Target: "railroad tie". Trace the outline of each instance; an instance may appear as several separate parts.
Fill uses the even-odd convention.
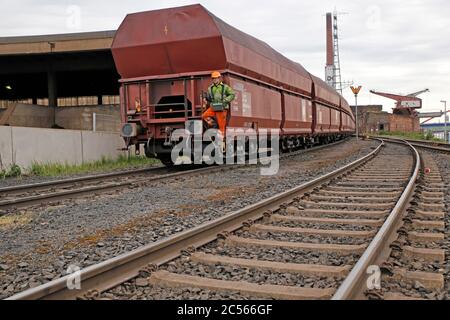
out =
[[[402,251],[404,256],[406,257],[417,258],[421,258],[427,261],[434,262],[434,261],[443,262],[445,261],[445,251],[442,249],[438,249],[418,248],[409,246],[405,246]]]
[[[309,235],[318,235],[323,236],[342,237],[366,238],[375,236],[376,232],[375,230],[365,231],[341,230],[337,230],[335,229],[331,230],[325,229],[303,228],[299,228],[281,227],[269,225],[255,224],[250,227],[250,231],[255,232],[287,233]]]
[[[445,234],[443,233],[428,233],[412,231],[408,233],[408,238],[414,241],[423,242],[421,243],[428,242],[439,242],[444,240],[445,238]]]
[[[280,248],[294,249],[295,250],[308,251],[312,251],[333,253],[346,254],[362,254],[366,248],[366,244],[357,245],[335,244],[321,244],[311,243],[295,242],[283,241],[263,240],[246,238],[235,236],[231,236],[226,238],[226,244],[237,246],[252,247]]]
[[[387,197],[394,198],[398,197],[401,193],[401,191],[379,192],[381,191],[374,192],[371,190],[366,189],[362,190],[359,188],[356,189],[359,191],[347,191],[343,190],[339,191],[334,191],[327,187],[320,190],[320,193],[325,196],[328,195],[338,197],[340,198],[345,197],[360,197],[368,199],[380,197]]]
[[[427,228],[431,229],[435,228],[439,229],[443,229],[445,228],[445,224],[443,221],[425,220],[419,220],[416,219],[412,220],[412,223],[415,228]]]
[[[264,298],[291,300],[315,300],[330,299],[336,289],[329,288],[324,289],[314,288],[305,288],[293,286],[287,286],[251,283],[243,281],[234,281],[220,280],[195,276],[177,274],[166,271],[157,271],[150,276],[149,283],[153,285],[182,288],[197,288],[216,291],[225,291],[238,292],[242,294]]]
[[[359,225],[377,227],[381,226],[385,221],[381,219],[348,219],[326,218],[315,218],[295,216],[284,216],[276,214],[270,217],[271,221],[276,222],[286,222],[309,223],[317,223],[328,224],[351,225]]]
[[[407,270],[399,268],[394,268],[392,276],[389,277],[395,280],[402,280],[413,284],[417,281],[421,283],[426,289],[437,289],[439,290],[444,288],[444,278],[442,274],[430,272],[412,271]]]
[[[313,194],[308,197],[312,200],[340,200],[345,199],[346,202],[355,202],[357,201],[367,203],[371,202],[394,203],[395,197],[380,197],[382,196],[376,197],[378,196],[370,197],[353,196],[339,195],[331,195],[326,193],[328,192],[322,192],[319,194]]]
[[[299,210],[297,214],[288,214],[287,217],[295,216],[306,217],[322,217],[326,215],[344,215],[357,217],[374,218],[381,218],[386,216],[389,212],[385,210],[385,211],[374,210],[372,211],[347,210],[329,209],[307,209],[305,210]]]
[[[302,200],[301,203],[305,208],[323,207],[344,208],[359,208],[374,209],[378,209],[385,210],[391,208],[395,205],[395,202],[391,201],[387,203],[365,203],[331,202],[315,202]]]
[[[352,266],[332,266],[313,264],[302,264],[282,262],[264,261],[265,260],[248,259],[229,257],[221,255],[206,254],[201,252],[196,252],[190,256],[190,260],[194,262],[213,266],[218,265],[238,266],[242,268],[247,268],[265,270],[282,273],[294,273],[311,276],[336,277],[344,277],[350,270]]]
[[[421,300],[428,300],[426,299],[407,296],[402,293],[398,292],[387,292],[383,294],[383,299],[387,301],[397,301],[401,300],[406,301],[410,300],[414,301]]]

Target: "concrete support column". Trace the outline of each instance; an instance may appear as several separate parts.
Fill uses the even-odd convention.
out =
[[[56,75],[54,71],[51,70],[47,72],[48,92],[48,97],[49,107],[52,108],[51,115],[52,113],[52,120],[54,126],[56,123],[56,116],[57,98],[56,77]]]
[[[49,107],[57,107],[57,100],[56,81],[56,75],[54,71],[48,71],[47,74],[48,87],[48,91]]]

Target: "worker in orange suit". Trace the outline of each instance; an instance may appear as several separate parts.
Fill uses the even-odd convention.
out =
[[[225,132],[227,117],[231,102],[235,99],[235,94],[232,88],[228,84],[223,83],[222,78],[220,72],[214,71],[211,75],[212,80],[213,84],[209,87],[205,97],[210,106],[202,115],[202,119],[207,123],[210,128],[214,128],[214,122],[215,120],[220,130],[224,136]]]

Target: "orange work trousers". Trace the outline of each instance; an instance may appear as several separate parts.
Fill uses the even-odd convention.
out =
[[[209,117],[214,118],[215,118],[219,127],[219,129],[222,133],[224,137],[225,136],[225,132],[227,119],[227,110],[221,111],[215,111],[210,107],[203,113],[202,118],[204,120]]]

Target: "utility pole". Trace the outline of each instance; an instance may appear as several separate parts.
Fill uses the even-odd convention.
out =
[[[357,98],[362,86],[355,87],[351,86],[351,89],[354,94],[355,98],[355,113],[356,113],[355,117],[356,119],[355,123],[356,131],[356,139],[358,142],[359,136],[359,129],[358,112],[358,105]]]
[[[446,100],[442,100],[441,103],[444,103],[444,132],[445,142],[448,142],[447,127],[447,113],[446,102],[447,102]]]

